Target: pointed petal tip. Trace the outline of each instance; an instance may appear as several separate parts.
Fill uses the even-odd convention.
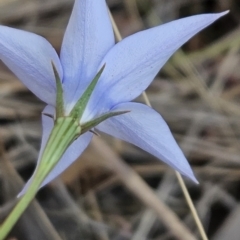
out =
[[[191,179],[195,184],[199,185],[200,183],[199,182],[194,175],[194,173],[191,178]]]
[[[230,11],[231,10],[227,10],[221,13],[224,15],[225,15],[229,13]]]
[[[199,182],[195,176],[192,170],[191,173],[185,174],[184,174],[188,179],[192,180],[195,184],[199,185]]]
[[[27,182],[23,188],[22,189],[17,196],[18,199],[24,196],[26,192],[26,191],[28,188],[31,182]]]
[[[198,185],[200,185],[199,181],[197,180],[194,182]]]
[[[230,12],[230,10],[226,10],[226,11],[219,13],[218,12],[219,17],[220,17],[224,16]]]
[[[230,10],[228,10],[221,12],[217,13],[213,13],[201,14],[199,15],[210,15],[214,16],[214,17],[216,20],[224,16],[230,12]]]

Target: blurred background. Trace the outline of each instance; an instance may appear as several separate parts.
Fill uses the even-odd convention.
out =
[[[166,120],[194,170],[199,181],[200,186],[186,180],[186,184],[208,235],[211,240],[240,240],[240,119],[240,28],[240,0],[107,0],[108,4],[123,38],[135,32],[183,17],[201,13],[219,12],[230,9],[230,13],[193,38],[178,51],[163,68],[147,91],[148,96],[153,106]],[[101,135],[76,162],[56,180],[40,191],[37,198],[13,230],[9,239],[40,240],[57,239],[76,240],[167,240],[178,239],[172,235],[171,228],[163,222],[173,212],[197,239],[201,239],[173,170],[150,155],[131,145]],[[25,88],[5,66],[1,63],[0,71],[0,221],[4,219],[16,201],[15,197],[34,170],[41,140],[41,114],[44,104]],[[47,38],[59,53],[63,36],[73,5],[73,0],[0,0],[0,24],[14,27],[34,32]],[[161,214],[155,210],[160,207],[150,202],[156,195],[163,204],[162,208],[166,214]],[[146,188],[141,188],[139,181],[131,181],[131,176],[140,176],[147,184]],[[108,144],[104,150],[99,149],[98,141],[104,141]],[[137,101],[143,102],[143,98],[139,97]]]

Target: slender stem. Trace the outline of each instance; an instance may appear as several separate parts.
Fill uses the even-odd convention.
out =
[[[204,240],[208,240],[208,238],[206,234],[201,221],[199,217],[195,207],[187,189],[183,179],[179,172],[175,171],[175,173],[179,183],[184,195],[189,207],[196,224],[198,228],[202,239]],[[117,26],[114,20],[110,11],[109,12],[109,13],[113,28],[117,41],[121,41],[122,39],[121,35]],[[151,103],[145,91],[142,94],[143,97],[146,104],[147,105],[150,107],[151,107]]]
[[[2,225],[0,227],[0,240],[4,240],[18,220],[34,198],[37,192],[45,179],[56,165],[57,164],[68,147],[75,139],[81,133],[81,129],[77,122],[73,118],[69,117],[61,117],[56,120],[55,125],[50,135],[40,161],[38,165],[32,181],[27,191],[21,198]]]
[[[0,229],[0,240],[4,240],[7,236],[13,227],[26,209],[34,198],[36,194],[43,179],[39,178],[35,178],[35,181],[33,181],[26,194],[23,196],[21,198],[17,204],[13,209],[4,222],[1,226]]]
[[[201,236],[203,240],[208,240],[208,238],[206,234],[200,219],[195,207],[192,201],[188,191],[182,177],[181,178],[180,172],[179,174],[176,170],[176,175],[183,192],[186,200],[192,213],[193,217],[195,220],[197,226],[199,230]]]

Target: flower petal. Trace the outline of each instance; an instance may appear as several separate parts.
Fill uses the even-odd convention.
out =
[[[55,96],[55,80],[52,68],[51,61],[53,61],[61,77],[62,77],[62,69],[60,61],[56,52],[48,41],[42,37],[32,33],[4,26],[0,26],[0,58],[15,75],[38,97],[45,102],[54,106],[56,101]]]
[[[72,144],[67,150],[64,154],[60,161],[57,164],[51,172],[46,178],[41,186],[42,187],[49,183],[59,175],[75,161],[82,153],[91,141],[93,134],[89,132],[87,132],[81,136],[75,141]],[[45,115],[42,115],[42,119],[43,133],[41,147],[39,158],[40,159],[41,156],[47,142],[49,136],[53,127],[53,119]],[[39,164],[39,160],[38,161],[38,162],[35,170],[32,176],[28,181],[21,192],[19,193],[18,197],[23,196],[21,195],[25,194],[33,179]],[[48,106],[44,109],[44,113],[46,113],[52,115],[54,114],[54,108]]]
[[[75,0],[73,11],[68,25],[65,34],[61,51],[61,60],[64,71],[64,85],[66,101],[70,108],[79,98],[90,82],[95,76],[97,72],[99,64],[107,52],[114,44],[114,36],[105,0]]]
[[[166,123],[163,119],[157,112],[150,108],[145,105],[137,103],[123,103],[116,106],[112,111],[117,111],[130,110],[130,112],[119,116],[110,118],[100,124],[97,128],[99,130],[106,133],[135,145],[150,153],[163,161],[182,174],[186,176],[196,182],[197,181],[190,167],[188,162],[173,137]]]
[[[84,116],[86,120],[96,114],[94,111],[98,111],[99,109],[104,112],[116,104],[123,102],[131,101],[138,96],[147,88],[161,68],[176,50],[180,47],[198,32],[212,23],[220,17],[226,14],[226,12],[218,14],[203,14],[185,18],[178,20],[153,28],[140,32],[126,38],[117,44],[107,53],[99,67],[106,63],[106,66],[104,70],[90,102],[88,108],[89,113]]]

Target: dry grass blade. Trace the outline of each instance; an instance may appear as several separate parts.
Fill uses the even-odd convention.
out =
[[[148,207],[155,211],[161,221],[168,227],[171,232],[177,239],[186,240],[197,240],[183,224],[179,218],[174,214],[170,208],[169,208],[163,203],[158,199],[156,195],[134,170],[124,163],[122,159],[118,157],[116,153],[105,143],[100,138],[94,137],[92,143],[96,152],[98,156],[103,156],[106,162],[105,166],[115,173],[124,185],[138,198]]]
[[[155,213],[152,209],[146,209],[141,218],[141,219],[140,223],[133,236],[131,240],[143,240],[147,239],[147,237],[156,220],[157,217]],[[173,186],[172,183],[174,175],[171,175],[165,174],[163,180],[159,185],[156,190],[156,193],[158,197],[165,201],[168,197],[171,191]]]

